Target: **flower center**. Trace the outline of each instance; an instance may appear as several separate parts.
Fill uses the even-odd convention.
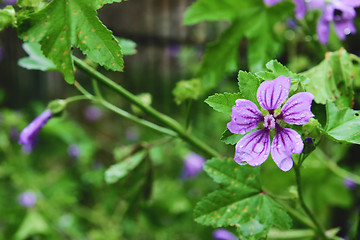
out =
[[[271,114],[267,114],[269,115],[264,116],[264,122],[263,124],[264,128],[270,129],[274,129],[275,127],[276,120],[275,119],[273,115]]]
[[[344,13],[340,10],[336,9],[334,11],[334,20],[336,21],[340,21],[342,18],[342,14]]]

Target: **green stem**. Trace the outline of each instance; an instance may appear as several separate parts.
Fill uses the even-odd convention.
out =
[[[307,214],[314,224],[316,228],[317,233],[321,236],[322,239],[328,239],[324,231],[319,223],[315,217],[305,203],[302,192],[302,188],[300,170],[300,166],[302,165],[294,163],[294,167],[295,173],[299,199],[301,205],[306,214]],[[299,162],[302,162],[300,161],[301,157],[300,156]]]
[[[88,100],[88,97],[81,95],[77,96],[73,96],[68,98],[64,100],[66,104],[77,101],[82,100]]]
[[[156,119],[160,122],[174,131],[184,140],[197,148],[202,151],[206,154],[213,157],[221,157],[221,155],[211,147],[206,144],[197,138],[187,133],[185,129],[175,120],[159,112],[150,106],[145,105],[140,99],[125,89],[121,86],[117,84],[88,65],[81,60],[73,56],[74,62],[77,67],[82,70],[88,74],[93,78],[115,91],[127,100],[138,107],[151,116]]]

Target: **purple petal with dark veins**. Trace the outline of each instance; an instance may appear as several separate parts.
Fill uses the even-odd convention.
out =
[[[246,135],[240,139],[235,148],[235,155],[234,160],[239,164],[243,164],[241,163],[246,162],[252,166],[258,166],[262,164],[268,157],[270,152],[270,137],[269,130],[265,129],[260,129],[262,130],[257,130]]]
[[[244,99],[238,99],[235,101],[236,105],[232,107],[231,121],[227,124],[228,129],[233,133],[238,134],[244,134],[249,131],[253,129],[262,121],[263,117],[261,113],[257,107],[254,103],[248,100]]]
[[[314,100],[314,95],[308,92],[301,92],[296,94],[289,98],[283,106],[281,110],[281,114],[280,114],[278,119],[281,119],[290,124],[302,125],[308,123],[310,118],[315,116],[314,115],[311,111],[311,105],[313,98]]]
[[[257,91],[257,99],[261,107],[266,110],[274,110],[280,107],[281,105],[285,100],[288,96],[290,89],[291,81],[290,77],[286,77],[282,75],[271,81],[265,81],[261,83]]]
[[[271,155],[274,161],[279,168],[284,171],[288,171],[292,168],[293,164],[293,159],[292,161],[291,155],[295,153],[301,153],[303,149],[304,145],[302,141],[301,136],[295,130],[278,126],[277,126],[275,135],[272,142],[271,147]]]

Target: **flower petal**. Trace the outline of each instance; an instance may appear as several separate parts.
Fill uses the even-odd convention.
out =
[[[241,163],[246,162],[252,166],[258,166],[262,164],[268,157],[270,152],[270,137],[269,130],[265,129],[260,129],[262,130],[257,130],[246,135],[242,138],[240,140],[236,145],[235,151],[235,155],[234,160],[239,164],[243,164]]]
[[[301,153],[303,149],[304,145],[302,141],[301,136],[295,130],[278,126],[277,126],[275,135],[272,142],[271,149],[271,155],[274,161],[279,168],[284,171],[288,171],[292,168],[293,164],[293,159],[292,161],[291,155],[295,153]]]
[[[228,129],[233,133],[238,134],[244,134],[249,131],[253,129],[262,121],[263,117],[261,113],[257,107],[254,103],[248,100],[244,99],[238,99],[235,101],[236,105],[232,107],[231,121],[227,124]]]
[[[281,119],[290,124],[302,125],[308,123],[310,118],[315,116],[314,115],[310,110],[312,101],[314,99],[314,95],[308,92],[301,92],[296,94],[289,98],[283,106],[281,110],[281,113],[277,119]]]
[[[30,146],[34,144],[35,139],[37,135],[41,129],[45,124],[52,116],[52,115],[51,111],[47,109],[34,119],[29,125],[25,127],[19,135],[19,139],[18,140],[19,144]]]
[[[294,0],[295,6],[296,4],[295,11],[295,15],[297,19],[302,19],[305,15],[307,10],[306,7],[305,0]]]
[[[272,6],[284,0],[263,0],[266,5],[271,6]]]
[[[330,26],[328,21],[322,16],[319,20],[317,24],[317,35],[320,43],[325,44],[327,44],[329,36],[330,30]]]
[[[356,29],[354,25],[352,18],[351,20],[335,21],[334,20],[335,31],[340,40],[345,40],[345,39],[347,35],[356,33]]]
[[[322,9],[325,5],[325,0],[308,0],[307,2],[306,0],[308,8],[311,9]]]
[[[360,5],[360,0],[342,0],[342,3],[349,6],[354,7],[359,7]]]
[[[290,89],[291,80],[290,77],[286,77],[282,75],[273,80],[267,81],[262,82],[259,87],[257,91],[257,99],[261,107],[266,110],[274,110],[280,107],[281,105],[288,96]]]

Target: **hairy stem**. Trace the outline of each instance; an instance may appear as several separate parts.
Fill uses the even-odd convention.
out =
[[[295,164],[294,168],[295,172],[296,181],[299,199],[301,206],[305,212],[311,220],[315,226],[316,228],[317,233],[319,234],[322,239],[328,239],[324,231],[319,223],[308,207],[305,203],[302,192],[302,188],[300,170],[300,164]]]
[[[221,157],[221,155],[211,147],[199,139],[186,132],[186,130],[175,120],[159,112],[150,106],[145,105],[140,99],[119,85],[97,71],[79,59],[74,56],[74,62],[77,67],[85,72],[93,78],[98,81],[110,88],[119,94],[127,100],[138,107],[151,116],[169,128],[177,133],[179,137],[200,150],[206,154],[212,157]]]

